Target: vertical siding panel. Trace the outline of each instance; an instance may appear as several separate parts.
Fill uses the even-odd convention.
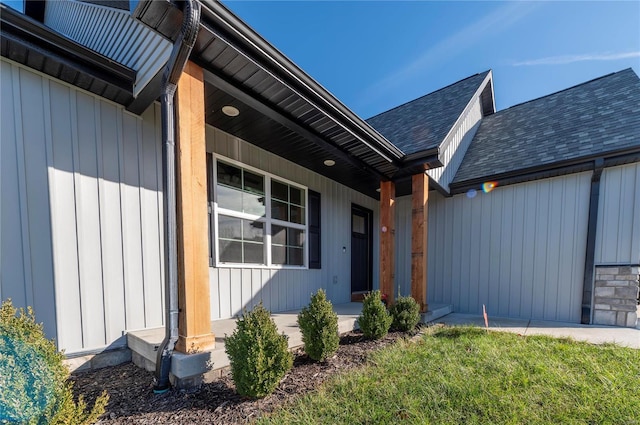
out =
[[[126,327],[124,296],[123,265],[122,254],[120,189],[119,184],[120,178],[118,140],[118,127],[117,110],[115,106],[103,103],[100,108],[101,115],[100,122],[100,129],[101,133],[98,139],[98,150],[100,159],[98,163],[100,207],[102,252],[103,260],[103,279],[105,302],[106,333],[107,341],[113,341],[119,338]]]
[[[458,198],[457,207],[460,213],[461,229],[460,249],[458,254],[462,264],[466,264],[466,267],[457,267],[459,270],[459,279],[455,290],[458,292],[459,300],[457,306],[454,307],[454,311],[468,311],[470,303],[470,288],[466,285],[469,285],[471,273],[470,269],[471,255],[471,246],[474,241],[471,240],[472,223],[469,217],[469,208],[465,208],[464,201],[467,196]]]
[[[635,264],[640,263],[640,164],[635,163],[616,167],[608,168],[603,171],[601,182],[595,258],[596,264]]]
[[[55,278],[56,304],[65,307],[57,309],[57,322],[58,346],[68,351],[83,349],[82,334],[82,321],[78,264],[78,252],[76,232],[76,200],[74,180],[73,145],[74,134],[72,126],[76,119],[75,112],[76,108],[71,89],[52,81],[50,83],[51,117],[52,127],[51,134],[53,157],[53,169],[51,173],[50,192],[55,195],[51,200],[51,212]]]
[[[250,309],[252,305],[252,270],[250,269],[241,269],[240,287],[241,291],[241,304],[243,309],[245,308]]]
[[[562,203],[562,210],[557,220],[559,225],[558,238],[559,256],[562,256],[558,260],[556,278],[558,283],[557,288],[556,299],[554,302],[558,319],[566,321],[570,320],[570,308],[566,308],[565,303],[571,301],[573,287],[567,283],[572,282],[572,275],[573,267],[568,267],[576,260],[574,255],[567,256],[574,251],[573,245],[576,238],[573,237],[574,228],[574,224],[576,220],[575,212],[577,208],[575,204],[575,196],[571,196],[572,189],[578,182],[574,175],[572,178],[563,180]]]
[[[102,287],[102,261],[99,206],[97,176],[97,166],[95,104],[94,98],[81,93],[76,93],[77,109],[77,136],[74,140],[75,144],[74,149],[77,155],[74,159],[76,194],[76,205],[79,269],[80,273],[80,288],[82,307],[84,346],[91,348],[103,346],[105,342],[104,317],[104,305]]]
[[[544,318],[544,312],[545,286],[547,277],[545,264],[547,245],[547,235],[549,211],[549,201],[548,197],[549,189],[549,182],[543,181],[537,188],[536,199],[537,197],[537,213],[535,221],[536,225],[535,234],[534,263],[536,266],[534,269],[534,298],[537,302],[533,302],[532,309],[534,317]]]
[[[273,312],[273,305],[271,301],[272,284],[270,277],[270,271],[265,269],[262,270],[258,270],[260,274],[260,282],[261,288],[260,297],[258,301],[262,301],[265,308]]]
[[[219,289],[218,278],[219,270],[211,267],[209,269],[210,293],[210,302],[211,320],[221,319],[220,306]]]
[[[559,275],[560,263],[570,263],[570,257],[564,257],[563,252],[559,249],[561,244],[561,220],[565,213],[563,206],[563,201],[566,195],[564,189],[567,182],[573,185],[573,180],[570,176],[568,179],[556,180],[550,185],[549,196],[549,221],[547,227],[548,238],[547,243],[546,273],[545,286],[544,311],[544,317],[552,320],[558,316],[557,305],[559,294]]]
[[[480,192],[475,198],[471,199],[471,203],[470,214],[467,214],[467,218],[472,222],[472,227],[471,240],[473,241],[470,252],[470,278],[469,282],[470,302],[468,312],[476,313],[481,311],[480,288],[481,277],[480,274],[482,263],[482,244],[481,238],[483,226],[482,207],[482,195]]]
[[[234,316],[242,313],[242,275],[240,269],[230,269],[230,292],[231,310],[231,314]]]
[[[220,310],[220,314],[221,318],[227,318],[232,316],[231,303],[231,269],[218,269],[218,282],[219,288]]]
[[[620,168],[607,170],[606,181],[606,190],[604,194],[604,216],[606,220],[604,223],[608,231],[604,231],[602,234],[603,241],[606,248],[603,252],[604,256],[602,260],[606,263],[615,263],[619,257],[618,248],[618,231],[620,227],[621,210],[620,205],[620,192],[622,181],[622,174]]]
[[[526,318],[533,317],[533,305],[535,286],[535,278],[534,273],[537,267],[535,259],[536,236],[537,232],[536,224],[537,208],[538,201],[537,194],[537,185],[525,185],[522,190],[525,194],[524,213],[525,218],[524,222],[523,237],[521,242],[523,246],[523,255],[521,275],[521,289],[520,316]]]
[[[158,199],[157,194],[160,189],[158,183],[157,146],[162,143],[155,120],[155,108],[148,108],[142,116],[140,146],[141,155],[140,162],[140,178],[141,228],[142,232],[141,237],[143,262],[145,310],[145,322],[147,327],[159,326],[163,324],[164,309],[162,292],[163,288],[163,282],[161,274],[162,269],[160,259],[162,255],[160,243],[161,235],[159,225]]]
[[[512,187],[499,192],[502,196],[502,211],[503,216],[501,222],[500,258],[499,279],[498,314],[501,316],[508,316],[510,301],[512,250],[513,218],[514,198],[515,192]]]
[[[500,310],[499,306],[500,296],[500,271],[502,259],[501,245],[501,239],[502,221],[504,214],[502,203],[503,193],[509,188],[502,190],[497,190],[486,194],[486,204],[489,208],[483,212],[483,216],[487,223],[490,223],[490,228],[488,234],[489,249],[488,249],[486,261],[488,265],[488,280],[487,311],[491,311],[492,315],[499,315]]]
[[[45,92],[49,86],[41,77],[29,72],[21,72],[22,117],[29,117],[28,122],[23,122],[24,181],[26,204],[21,217],[27,225],[28,233],[22,237],[27,237],[28,252],[30,261],[24,263],[31,268],[25,271],[31,278],[31,287],[26,288],[27,300],[31,297],[29,304],[34,307],[37,321],[44,321],[45,330],[48,335],[55,337],[55,307],[51,301],[54,295],[51,230],[48,187],[46,144],[45,140],[49,134],[49,128],[45,129],[45,108],[43,104],[50,97]],[[48,112],[46,121],[50,122]]]
[[[128,114],[122,114],[122,130],[120,151],[124,153],[120,157],[121,181],[121,204],[124,269],[127,329],[140,329],[146,326],[145,319],[143,259],[141,241],[140,204],[139,157],[138,142],[138,119]]]
[[[18,146],[23,142],[21,114],[17,113],[21,111],[19,69],[2,60],[0,78],[0,92],[3,100],[0,121],[2,125],[2,142],[0,146],[0,187],[2,195],[0,199],[0,293],[2,299],[11,298],[15,306],[27,306],[26,287],[29,278],[25,275],[23,238],[22,236],[21,199],[24,196],[21,191],[20,179],[18,175]]]
[[[156,196],[158,231],[159,265],[161,303],[163,311],[166,303],[165,298],[165,257],[164,234],[164,219],[163,178],[163,165],[162,154],[163,146],[161,123],[162,123],[161,112],[161,108],[159,103],[153,104],[154,112],[154,119],[156,130],[156,138],[157,142],[155,146],[157,190]],[[163,313],[162,318],[162,324],[165,325],[165,316]]]
[[[509,282],[509,290],[508,309],[507,316],[520,316],[520,312],[521,300],[524,282],[523,275],[523,266],[526,261],[523,250],[525,243],[525,234],[524,230],[525,222],[525,208],[526,196],[524,190],[516,190],[515,187],[512,191],[511,209],[513,214],[510,236],[510,260],[507,267],[510,267]]]
[[[630,176],[633,180],[632,189],[633,199],[630,203],[630,207],[633,208],[632,218],[632,222],[629,227],[631,228],[631,245],[629,254],[630,264],[637,261],[640,265],[640,164],[635,164],[635,170],[631,169],[629,172]]]
[[[452,297],[451,298],[454,308],[460,308],[463,295],[461,290],[462,286],[462,268],[458,267],[454,258],[461,257],[465,254],[459,249],[465,245],[456,246],[461,243],[468,237],[464,233],[467,229],[466,223],[463,220],[463,212],[462,197],[454,202],[453,221],[454,226],[452,235],[452,258],[451,262],[452,274],[452,279],[450,285]]]
[[[262,278],[262,271],[254,268],[251,272],[251,283],[252,281],[250,304],[251,308],[255,307],[261,300],[263,295],[262,292],[262,287],[263,283]]]

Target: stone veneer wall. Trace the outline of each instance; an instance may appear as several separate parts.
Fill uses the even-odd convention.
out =
[[[627,327],[636,327],[637,312],[638,289],[640,274],[640,266],[596,266],[595,278],[594,307],[593,324],[618,326]]]

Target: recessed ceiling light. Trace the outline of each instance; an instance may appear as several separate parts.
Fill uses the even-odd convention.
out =
[[[240,112],[239,111],[236,107],[230,105],[226,105],[222,107],[222,112],[226,115],[230,117],[234,117],[238,116]]]
[[[330,167],[335,165],[335,161],[331,159],[326,159],[328,160],[324,160],[324,165]]]

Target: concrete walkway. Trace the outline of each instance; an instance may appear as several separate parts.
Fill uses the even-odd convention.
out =
[[[584,341],[596,344],[611,343],[640,350],[640,329],[592,325],[583,325],[571,323],[534,320],[499,318],[489,316],[489,328],[495,330],[515,333],[523,335],[547,335],[555,337],[568,337],[578,341]],[[432,322],[437,324],[441,323],[449,326],[471,325],[485,327],[484,319],[480,316],[456,313],[452,313]]]

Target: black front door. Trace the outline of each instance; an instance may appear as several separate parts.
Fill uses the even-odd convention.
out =
[[[352,204],[351,221],[351,288],[352,294],[359,294],[372,290],[372,211]]]

